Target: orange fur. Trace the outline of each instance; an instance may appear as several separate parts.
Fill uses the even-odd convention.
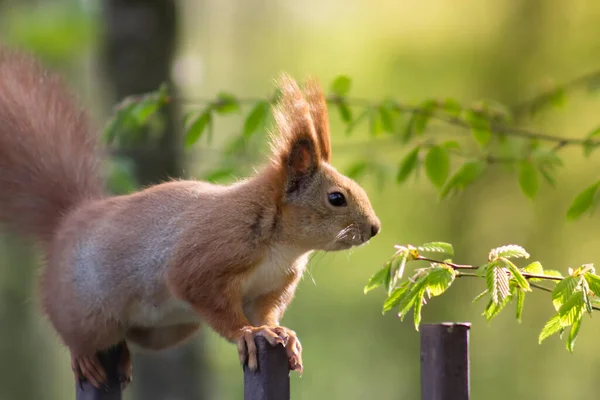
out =
[[[291,368],[301,370],[301,346],[294,332],[278,324],[292,299],[311,250],[338,251],[363,244],[378,232],[380,223],[362,187],[330,166],[331,150],[325,98],[316,80],[308,81],[304,93],[290,76],[283,75],[279,82],[283,97],[274,110],[278,133],[272,136],[272,158],[255,175],[227,187],[196,181],[171,181],[126,196],[104,197],[98,171],[98,146],[82,113],[58,77],[48,73],[28,57],[1,50],[0,55],[0,145],[0,219],[43,241],[48,256],[40,286],[44,311],[71,352],[76,375],[98,383],[103,378],[93,373],[94,353],[126,340],[152,350],[176,345],[191,336],[203,321],[226,339],[237,342],[241,359],[256,368],[254,335],[263,335],[273,344],[286,343]],[[344,204],[332,204],[330,195],[343,196]]]

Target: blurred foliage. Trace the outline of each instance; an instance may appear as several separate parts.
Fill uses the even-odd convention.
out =
[[[330,108],[337,108],[342,122],[346,125],[346,135],[351,135],[355,128],[368,120],[368,130],[372,138],[387,135],[391,138],[390,145],[404,146],[409,144],[414,147],[399,162],[395,180],[401,184],[420,167],[425,168],[426,176],[443,198],[463,190],[477,180],[485,177],[485,169],[488,164],[501,163],[509,170],[516,170],[520,188],[527,197],[533,199],[539,191],[541,178],[554,187],[556,168],[564,166],[559,151],[568,146],[580,146],[585,157],[589,157],[600,142],[596,137],[600,131],[600,125],[582,139],[556,136],[515,126],[513,111],[496,101],[479,101],[472,105],[463,105],[451,97],[443,100],[429,99],[417,105],[408,105],[389,98],[379,102],[349,97],[352,80],[346,75],[336,77],[330,84],[327,102]],[[241,98],[229,93],[220,92],[213,100],[200,100],[194,102],[206,104],[203,109],[190,111],[186,116],[185,146],[189,148],[206,136],[208,145],[212,143],[214,117],[241,113],[241,104],[252,105],[245,117],[242,127],[224,154],[235,158],[245,151],[245,143],[258,131],[265,128],[272,105],[277,102],[277,94],[270,99],[254,98]],[[133,142],[140,141],[139,133],[148,131],[147,125],[155,121],[158,109],[170,102],[165,85],[155,92],[123,99],[105,128],[105,137],[109,145],[116,141]],[[534,115],[550,107],[561,107],[566,102],[567,88],[576,88],[583,85],[596,92],[597,73],[575,80],[578,84],[567,83],[516,107],[516,112],[525,112]],[[568,217],[573,220],[586,212],[592,213],[600,197],[595,195],[600,184],[596,183],[577,196],[568,211]],[[352,178],[358,179],[368,171],[375,171],[383,182],[386,177],[386,166],[375,159],[357,159],[345,172]],[[447,139],[426,129],[434,122],[453,125],[463,129],[457,135]],[[227,179],[234,170],[229,166],[217,167],[206,175],[213,180]]]
[[[97,20],[94,9],[90,7],[92,3],[73,0],[66,1],[31,1],[9,2],[9,6],[4,7],[0,16],[0,33],[3,42],[15,47],[30,50],[43,59],[48,63],[65,67],[74,55],[88,50],[95,41],[97,33]]]

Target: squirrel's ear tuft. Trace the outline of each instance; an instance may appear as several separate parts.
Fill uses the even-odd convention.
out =
[[[281,91],[281,96],[273,111],[279,134],[273,137],[273,151],[275,160],[285,177],[287,191],[293,191],[300,187],[317,169],[320,163],[321,152],[309,105],[297,83],[289,75],[283,74],[278,81],[278,86]]]
[[[313,121],[319,145],[321,158],[323,161],[330,162],[331,158],[331,152],[330,131],[326,99],[320,84],[315,78],[311,78],[307,82],[305,86],[310,113]]]

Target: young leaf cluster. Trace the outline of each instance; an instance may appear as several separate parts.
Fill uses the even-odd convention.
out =
[[[422,259],[422,253],[440,253],[453,254],[453,249],[450,244],[441,242],[434,242],[416,246],[396,246],[397,251],[381,270],[371,277],[364,290],[365,294],[380,286],[385,286],[388,296],[383,306],[383,312],[398,307],[398,315],[402,320],[414,308],[414,321],[417,331],[420,323],[422,307],[429,298],[441,295],[450,287],[456,276],[456,271],[444,263],[431,263],[430,267],[417,270],[415,274],[410,278],[398,283],[402,279],[407,262],[418,260]]]
[[[536,261],[520,267],[515,263],[519,260],[526,260],[531,256],[523,247],[516,245],[508,245],[495,248],[489,251],[486,263],[480,266],[457,264],[450,259],[437,260],[428,254],[440,254],[453,255],[452,245],[442,242],[434,242],[416,246],[395,246],[396,251],[383,267],[370,278],[364,289],[365,294],[378,287],[385,287],[387,297],[383,304],[383,313],[395,309],[402,321],[412,309],[415,327],[418,331],[422,318],[422,307],[433,297],[442,295],[456,279],[464,276],[485,279],[485,290],[475,298],[474,302],[487,297],[487,303],[482,314],[488,322],[500,313],[511,302],[515,303],[517,320],[521,322],[526,294],[534,288],[551,293],[552,304],[556,313],[544,326],[539,336],[539,343],[556,333],[562,335],[565,330],[569,329],[566,345],[567,349],[572,352],[584,315],[592,313],[596,308],[595,304],[600,301],[600,278],[592,265],[584,265],[568,271],[568,275],[564,277],[557,271],[544,269],[541,263]],[[428,266],[414,269],[411,276],[404,278],[407,264],[416,261],[428,262]]]

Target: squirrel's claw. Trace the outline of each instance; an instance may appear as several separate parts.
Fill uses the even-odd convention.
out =
[[[246,327],[242,329],[242,333],[240,337],[237,341],[239,358],[242,365],[247,364],[250,370],[255,372],[258,367],[257,356],[257,350],[254,338],[258,336],[265,337],[271,346],[282,345],[285,347],[288,356],[290,369],[299,371],[301,374],[303,370],[302,361],[302,347],[297,337],[295,332],[287,328],[278,326],[276,327],[263,326],[259,327]]]
[[[283,327],[277,327],[273,329],[280,337],[284,337],[286,342],[285,346],[289,361],[289,365],[291,370],[297,370],[301,375],[303,371],[302,358],[302,347],[300,342],[295,332],[287,328]]]
[[[72,369],[75,375],[75,379],[80,383],[85,380],[89,381],[93,386],[99,389],[106,388],[108,381],[106,374],[96,355],[88,356],[77,356],[71,355],[71,363]]]
[[[123,347],[119,363],[117,367],[117,376],[121,387],[122,392],[132,380],[132,364],[131,355],[129,349],[125,343],[122,344]]]
[[[275,332],[274,328],[267,326],[263,326],[259,327],[244,327],[241,332],[242,332],[240,337],[237,341],[239,358],[242,365],[247,364],[249,369],[254,372],[258,367],[257,354],[257,350],[254,338],[258,336],[264,337],[272,346],[281,345],[285,346],[287,341]]]

